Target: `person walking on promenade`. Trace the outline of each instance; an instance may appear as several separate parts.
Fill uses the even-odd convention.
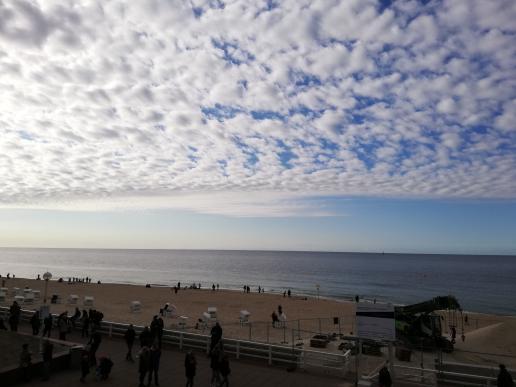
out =
[[[33,335],[37,336],[39,333],[41,325],[41,323],[39,311],[35,311],[30,320],[31,328],[32,326],[32,331]]]
[[[149,349],[147,346],[143,346],[140,351],[139,354],[139,369],[138,367],[139,375],[139,387],[144,387],[144,383],[145,377],[147,373],[150,369],[150,360],[151,362]]]
[[[164,322],[162,318],[158,316],[157,320],[156,337],[154,340],[157,341],[159,348],[163,347],[162,346],[162,340],[164,328]]]
[[[379,374],[379,386],[382,387],[391,387],[392,385],[392,381],[390,373],[386,365],[385,365],[380,369]]]
[[[81,336],[82,338],[87,337],[85,338],[89,337],[89,331],[90,319],[86,310],[83,310],[81,320]]]
[[[219,341],[210,352],[210,368],[212,369],[211,386],[218,387],[220,383],[220,366],[223,354],[221,347],[221,342]]]
[[[230,368],[228,356],[224,354],[220,363],[219,368],[220,374],[222,378],[222,380],[219,386],[220,387],[229,387],[229,382],[228,377],[231,371]]]
[[[140,347],[150,347],[150,346],[152,343],[152,336],[148,326],[145,326],[143,330],[139,335]]]
[[[126,355],[126,360],[133,362],[134,360],[132,356],[132,350],[136,334],[135,330],[134,329],[133,324],[130,324],[128,328],[124,334],[124,338],[127,346],[128,351]]]
[[[14,301],[9,310],[9,323],[11,331],[17,332],[18,328],[19,321],[20,319],[21,309],[17,301]]]
[[[32,355],[28,348],[28,343],[27,345],[26,343],[22,345],[22,351],[20,355],[20,369],[21,377],[23,381],[29,381],[30,379],[30,369],[32,365]]]
[[[500,363],[499,368],[500,370],[497,379],[497,387],[513,387],[514,383],[511,375],[507,370],[505,365]]]
[[[193,387],[194,385],[194,378],[196,373],[196,369],[197,363],[195,356],[192,351],[190,351],[186,354],[185,359],[185,364],[184,362],[185,370],[185,375],[187,380],[186,387]]]
[[[47,339],[46,339],[43,344],[42,352],[43,368],[43,376],[42,380],[45,381],[49,379],[50,378],[51,366],[53,354],[53,344]]]
[[[66,341],[66,335],[69,331],[71,328],[69,319],[67,313],[67,311],[66,311],[59,315],[57,322],[59,337],[60,340]]]
[[[150,355],[150,365],[148,377],[148,381],[147,385],[149,386],[151,383],[153,375],[154,377],[154,382],[155,386],[159,386],[158,375],[161,356],[161,350],[157,344],[153,344],[151,348]]]
[[[88,346],[82,351],[81,358],[81,375],[80,382],[84,382],[87,375],[89,374],[90,370],[90,355],[88,350],[86,349]]]
[[[47,336],[49,339],[51,335],[51,333],[53,322],[53,318],[51,314],[50,313],[44,318],[43,323],[43,325],[44,327],[42,335],[43,337]]]
[[[222,337],[222,333],[223,333],[222,329],[218,321],[217,321],[210,331],[211,336],[210,351],[219,343]]]
[[[90,366],[92,366],[96,365],[96,352],[97,352],[102,340],[102,336],[101,336],[100,332],[97,331],[93,333],[89,342],[90,348],[89,352],[90,356]]]

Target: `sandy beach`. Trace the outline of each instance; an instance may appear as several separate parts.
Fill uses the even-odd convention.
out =
[[[326,331],[330,326],[332,331],[338,331],[339,327],[333,324],[333,317],[339,317],[341,334],[352,330],[352,317],[355,311],[355,303],[324,299],[319,299],[293,295],[289,298],[279,294],[222,290],[214,291],[206,289],[182,289],[176,294],[170,287],[155,287],[147,288],[143,285],[79,283],[58,282],[53,280],[48,282],[47,303],[53,294],[59,294],[62,299],[62,304],[51,304],[51,313],[59,313],[66,310],[71,316],[76,306],[82,310],[84,296],[94,297],[94,308],[104,313],[104,320],[147,325],[165,304],[169,303],[176,307],[178,315],[188,317],[188,329],[193,329],[201,316],[210,307],[216,307],[219,321],[225,328],[225,334],[243,338],[249,338],[249,326],[241,327],[239,322],[240,310],[249,311],[252,324],[252,338],[265,340],[266,330],[271,324],[271,313],[281,305],[288,321],[302,320],[299,324],[299,329],[316,332],[320,327]],[[10,290],[14,287],[40,290],[42,298],[31,305],[21,306],[27,309],[35,309],[42,303],[45,281],[29,279],[16,278],[6,280],[6,285]],[[130,307],[131,301],[141,301],[141,313],[131,313]],[[166,328],[173,328],[177,326],[177,318],[165,318]],[[67,302],[68,297],[73,294],[79,297],[77,305],[72,305]],[[270,330],[269,335],[281,336],[282,332]],[[12,298],[8,297],[6,304],[11,302]]]
[[[198,320],[209,307],[217,307],[218,319],[223,327],[225,336],[229,337],[281,343],[285,332],[281,329],[271,327],[271,313],[281,305],[287,316],[287,327],[301,330],[299,336],[304,338],[309,337],[320,330],[325,333],[352,333],[354,328],[355,302],[350,302],[297,296],[285,297],[281,294],[257,293],[246,293],[240,291],[201,289],[191,289],[181,290],[176,294],[170,287],[155,287],[147,288],[143,285],[67,283],[67,282],[48,281],[47,299],[54,294],[59,294],[62,299],[62,304],[51,304],[51,312],[56,313],[67,311],[72,314],[76,306],[82,310],[84,296],[94,297],[94,308],[104,313],[104,320],[147,325],[151,320],[167,302],[176,307],[178,315],[188,317],[187,329],[191,331],[204,332],[201,328],[194,328]],[[501,354],[516,356],[516,336],[513,331],[516,326],[516,317],[474,313],[468,313],[468,324],[464,325],[465,341],[459,340],[463,329],[460,325],[457,330],[459,338],[456,348],[465,352],[456,351],[453,355],[456,360],[465,360],[483,363],[485,359],[468,351]],[[37,309],[42,301],[45,282],[31,279],[3,279],[10,291],[13,287],[37,289],[41,291],[41,299],[30,305],[22,305],[26,309]],[[251,324],[240,326],[239,319],[241,309],[249,311]],[[164,318],[166,328],[177,329],[178,318]],[[131,313],[130,307],[131,301],[141,301],[141,313]],[[79,297],[77,305],[66,303],[71,293]],[[516,357],[504,359],[507,363],[516,365]],[[9,296],[3,306],[10,305],[13,299]],[[339,317],[338,324],[334,324],[334,317]],[[444,335],[448,332],[445,321]]]

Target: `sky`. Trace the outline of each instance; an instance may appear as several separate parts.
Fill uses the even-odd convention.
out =
[[[240,0],[52,1],[0,0],[0,246],[147,248],[203,248],[516,254],[516,4],[513,0],[391,1],[363,0],[314,0],[252,1]]]

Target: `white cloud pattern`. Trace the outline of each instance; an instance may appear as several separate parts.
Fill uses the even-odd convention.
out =
[[[330,215],[331,211],[312,199],[321,196],[372,196],[430,198],[516,198],[516,3],[512,1],[432,1],[314,0],[250,1],[240,0],[54,1],[0,0],[0,207],[84,209],[162,207],[238,216]]]

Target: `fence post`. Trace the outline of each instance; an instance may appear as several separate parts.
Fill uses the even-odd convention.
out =
[[[298,318],[298,340],[302,340],[301,333],[300,325],[300,321]]]
[[[206,349],[206,353],[209,354],[210,350],[209,352],[210,344],[210,339],[211,338],[207,337]]]
[[[271,344],[269,344],[268,349],[268,362],[269,366],[272,365],[272,351]]]
[[[269,343],[269,333],[270,335],[269,328],[270,330],[269,324],[266,324],[266,331],[267,343]]]
[[[112,325],[110,322],[109,327],[109,337],[112,338]]]
[[[283,340],[282,344],[286,344],[287,343],[286,340],[286,327],[287,326],[283,325]]]
[[[239,359],[240,357],[240,343],[239,339],[236,343],[236,359]]]
[[[179,343],[179,348],[181,352],[183,348],[183,332],[180,332]]]

